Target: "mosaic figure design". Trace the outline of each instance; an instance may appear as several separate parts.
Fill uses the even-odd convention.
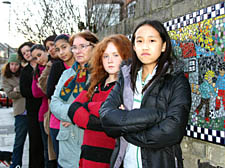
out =
[[[219,75],[216,81],[216,83],[215,87],[217,88],[218,92],[218,96],[216,98],[216,105],[215,110],[217,111],[219,110],[221,106],[219,105],[223,104],[223,108],[225,112],[225,63],[221,63],[219,66]]]
[[[215,74],[213,71],[209,70],[205,75],[205,77],[203,82],[201,85],[200,84],[199,91],[201,95],[201,99],[200,103],[196,109],[195,111],[198,115],[203,106],[205,103],[205,120],[207,121],[211,120],[209,118],[209,102],[212,94],[215,97],[217,95],[212,85],[212,80]]]
[[[225,21],[224,2],[222,2],[208,7],[164,23],[164,25],[167,29],[171,38],[175,56],[184,61],[184,70],[189,80],[192,90],[192,106],[187,129],[187,136],[223,145],[225,145]]]

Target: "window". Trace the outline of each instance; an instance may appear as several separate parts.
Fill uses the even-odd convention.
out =
[[[135,12],[136,0],[135,0],[131,2],[127,5],[127,14],[128,18],[131,17],[133,17],[135,14]]]

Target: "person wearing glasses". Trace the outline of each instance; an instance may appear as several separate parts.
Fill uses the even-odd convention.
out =
[[[74,55],[76,61],[71,68],[63,72],[62,76],[60,78],[55,90],[54,94],[51,99],[50,107],[51,111],[58,120],[60,120],[60,129],[57,138],[59,142],[59,151],[58,162],[61,167],[70,168],[79,168],[79,161],[81,149],[81,145],[83,141],[83,130],[77,126],[72,124],[72,122],[67,115],[68,110],[70,105],[83,89],[85,86],[88,79],[88,62],[90,58],[90,53],[93,48],[98,41],[98,38],[94,34],[89,31],[85,31],[73,35],[70,39],[70,43],[72,44],[71,49]]]
[[[100,122],[99,115],[99,110],[102,104],[106,99],[108,95],[113,88],[116,82],[122,61],[127,61],[132,55],[132,48],[130,40],[125,36],[121,34],[117,34],[106,37],[100,42],[96,45],[92,53],[90,61],[90,67],[91,71],[90,76],[90,81],[91,81],[75,100],[72,104],[69,109],[68,114],[73,123],[80,127],[84,129],[84,136],[83,143],[81,149],[81,154],[79,164],[79,168],[105,168],[109,167],[110,159],[112,153],[115,146],[115,139],[107,136],[102,127]]]

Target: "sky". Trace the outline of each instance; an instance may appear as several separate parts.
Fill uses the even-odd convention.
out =
[[[6,43],[10,45],[11,47],[18,48],[20,44],[21,44],[26,41],[27,41],[23,36],[23,35],[18,33],[15,29],[13,24],[15,19],[15,15],[13,11],[16,9],[17,11],[20,10],[22,14],[23,8],[27,8],[25,7],[29,6],[29,7],[33,5],[31,5],[24,6],[24,3],[28,3],[32,1],[28,0],[0,0],[0,43]],[[11,3],[11,5],[2,3],[5,1],[10,1]],[[85,2],[82,0],[76,0],[76,2]],[[10,32],[9,29],[9,23],[8,25],[9,20],[10,18]],[[35,1],[38,2],[38,1],[39,0]]]
[[[11,0],[11,5],[7,4],[5,4],[2,2],[7,0],[0,0],[0,24],[1,22],[0,31],[0,42],[2,43],[6,43],[13,47],[17,48],[19,45],[25,41],[27,40],[23,38],[23,35],[16,33],[14,29],[13,28],[13,20],[12,20],[14,16],[13,13],[13,11],[17,3],[24,1],[25,0]],[[11,19],[10,33],[9,30],[9,26],[8,21],[9,23],[9,18]],[[10,14],[9,12],[10,10]]]

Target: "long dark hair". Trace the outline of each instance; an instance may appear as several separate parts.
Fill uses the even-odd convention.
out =
[[[56,34],[49,36],[43,41],[43,43],[44,45],[47,51],[47,48],[46,48],[47,46],[46,45],[48,41],[53,41],[54,43],[54,41],[57,36]]]
[[[31,52],[32,53],[35,49],[40,50],[46,52],[47,52],[44,46],[40,44],[36,44],[32,46],[30,50]],[[38,66],[38,64],[37,64],[34,71],[34,76],[38,75],[37,76],[39,77],[40,76],[40,72]],[[49,57],[48,55],[48,61],[49,59],[50,55]]]
[[[21,76],[20,75],[20,71],[21,73],[22,68],[21,64],[19,64],[20,66],[18,70],[14,73],[10,70],[10,63],[7,63],[3,69],[2,72],[3,72],[3,76],[7,77],[5,78],[10,78],[14,75],[17,77]]]
[[[172,46],[170,38],[166,30],[163,25],[163,24],[156,20],[145,20],[137,25],[137,26],[134,30],[131,41],[133,46],[134,46],[135,40],[135,34],[137,30],[141,27],[145,25],[148,25],[152,27],[158,31],[163,42],[163,43],[166,42],[166,47],[165,52],[162,52],[158,60],[157,65],[158,66],[156,72],[156,73],[152,79],[144,87],[142,92],[144,92],[152,82],[155,78],[165,73],[169,67],[169,64],[171,67],[172,59],[171,55],[172,53]],[[131,70],[130,75],[131,73],[131,86],[133,91],[135,91],[136,87],[136,81],[138,72],[142,66],[143,64],[138,58],[135,51],[133,49],[133,55],[132,59]]]
[[[18,55],[18,58],[22,61],[23,61],[27,62],[24,57],[21,51],[21,49],[25,46],[29,46],[30,48],[35,44],[32,42],[24,42],[24,43],[20,45],[17,51]]]

